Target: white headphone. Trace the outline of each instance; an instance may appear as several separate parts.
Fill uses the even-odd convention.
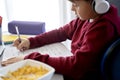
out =
[[[92,5],[94,9],[98,14],[102,14],[106,13],[109,9],[110,7],[110,3],[109,5],[108,1],[104,0],[93,0]]]

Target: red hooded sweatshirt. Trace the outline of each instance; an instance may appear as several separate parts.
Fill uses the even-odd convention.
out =
[[[74,56],[62,57],[50,57],[48,52],[46,55],[43,55],[37,52],[34,52],[25,57],[25,59],[32,59],[40,61],[46,63],[51,66],[55,68],[56,72],[57,73],[64,74],[62,75],[66,76],[70,78],[68,80],[90,80],[94,80],[91,78],[101,76],[99,75],[100,67],[100,59],[103,52],[106,48],[116,37],[120,35],[120,19],[117,13],[117,9],[113,6],[111,6],[109,11],[98,18],[92,22],[89,22],[89,20],[82,21],[78,18],[74,20],[73,20],[68,24],[67,24],[64,26],[54,30],[38,35],[37,36],[33,38],[34,37],[29,38],[30,42],[30,48],[40,47],[41,46],[52,43],[65,41],[67,39],[71,40],[71,51],[73,55]],[[98,80],[97,78],[96,80]]]

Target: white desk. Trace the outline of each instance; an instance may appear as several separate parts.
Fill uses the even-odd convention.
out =
[[[71,52],[69,50],[67,50],[67,48],[62,43],[55,43],[55,44],[47,45],[40,48],[36,48],[36,49],[28,50],[28,51],[24,52],[26,54],[26,53],[29,53],[34,51],[37,51],[42,53],[49,53],[50,54],[50,56],[70,56],[71,55]],[[11,57],[11,55],[17,54],[16,53],[19,53],[19,51],[15,47],[11,47],[10,45],[6,46],[6,49],[5,49],[3,56],[0,58],[0,61],[1,59],[3,60],[2,58],[4,57],[6,59]],[[63,80],[63,76],[59,74],[54,74],[54,75],[51,80]],[[10,53],[8,53],[12,51],[13,54]],[[60,51],[64,51],[64,55],[63,52]],[[53,52],[53,50],[55,51]],[[61,50],[61,49],[63,49]],[[15,51],[13,52],[13,51]],[[53,53],[55,53],[53,54]],[[11,54],[11,55],[10,55]]]

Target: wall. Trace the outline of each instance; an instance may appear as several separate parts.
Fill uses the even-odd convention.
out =
[[[120,0],[108,0],[110,3],[115,5],[118,9],[118,12],[120,16]]]

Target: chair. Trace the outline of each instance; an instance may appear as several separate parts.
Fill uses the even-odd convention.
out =
[[[113,45],[110,45],[110,46],[106,51],[102,59],[101,66],[101,72],[103,76],[104,80],[120,80],[120,39],[117,39],[116,41],[111,44]]]

